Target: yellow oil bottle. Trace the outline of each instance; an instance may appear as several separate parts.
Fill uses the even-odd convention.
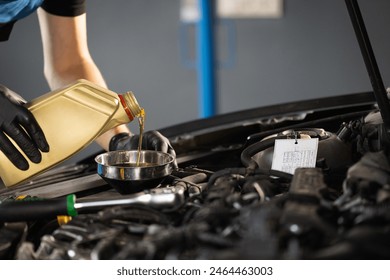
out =
[[[31,111],[40,125],[50,146],[50,151],[47,153],[42,153],[42,161],[36,164],[28,160],[30,166],[28,170],[23,171],[15,167],[1,151],[0,153],[0,177],[6,187],[11,187],[27,180],[36,175],[40,174],[45,171],[69,158],[89,145],[100,135],[110,129],[119,125],[128,123],[142,114],[143,110],[139,105],[133,93],[118,94],[97,85],[86,80],[77,80],[76,82],[66,87],[50,92],[35,99],[30,102],[26,103],[27,108]]]

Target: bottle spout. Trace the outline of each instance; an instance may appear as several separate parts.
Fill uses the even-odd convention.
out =
[[[131,121],[136,117],[140,117],[142,114],[143,110],[138,103],[137,100],[134,95],[133,92],[130,91],[123,94],[119,94],[119,97],[122,105],[124,109],[130,120]]]

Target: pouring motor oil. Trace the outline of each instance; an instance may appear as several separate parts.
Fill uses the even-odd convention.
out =
[[[53,91],[39,97],[25,104],[35,117],[41,127],[50,146],[50,151],[47,153],[42,153],[42,161],[36,164],[28,160],[30,166],[28,170],[23,171],[15,167],[1,151],[0,153],[0,176],[5,186],[8,187],[16,185],[33,177],[64,161],[90,144],[100,135],[110,129],[119,125],[128,123],[142,115],[144,111],[139,105],[133,93],[118,94],[106,89],[86,80],[77,80],[76,82],[64,88]]]

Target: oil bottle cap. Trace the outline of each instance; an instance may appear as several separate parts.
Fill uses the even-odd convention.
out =
[[[125,110],[130,120],[132,120],[136,117],[139,117],[141,114],[143,109],[141,108],[136,99],[133,93],[133,92],[130,91],[123,94],[124,95],[119,95],[121,103]]]

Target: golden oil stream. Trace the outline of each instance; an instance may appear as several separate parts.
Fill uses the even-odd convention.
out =
[[[139,126],[139,134],[138,151],[136,165],[137,166],[141,165],[140,164],[140,160],[142,144],[143,135],[144,129],[144,125],[146,114],[144,109],[142,107],[140,114],[138,118]]]

